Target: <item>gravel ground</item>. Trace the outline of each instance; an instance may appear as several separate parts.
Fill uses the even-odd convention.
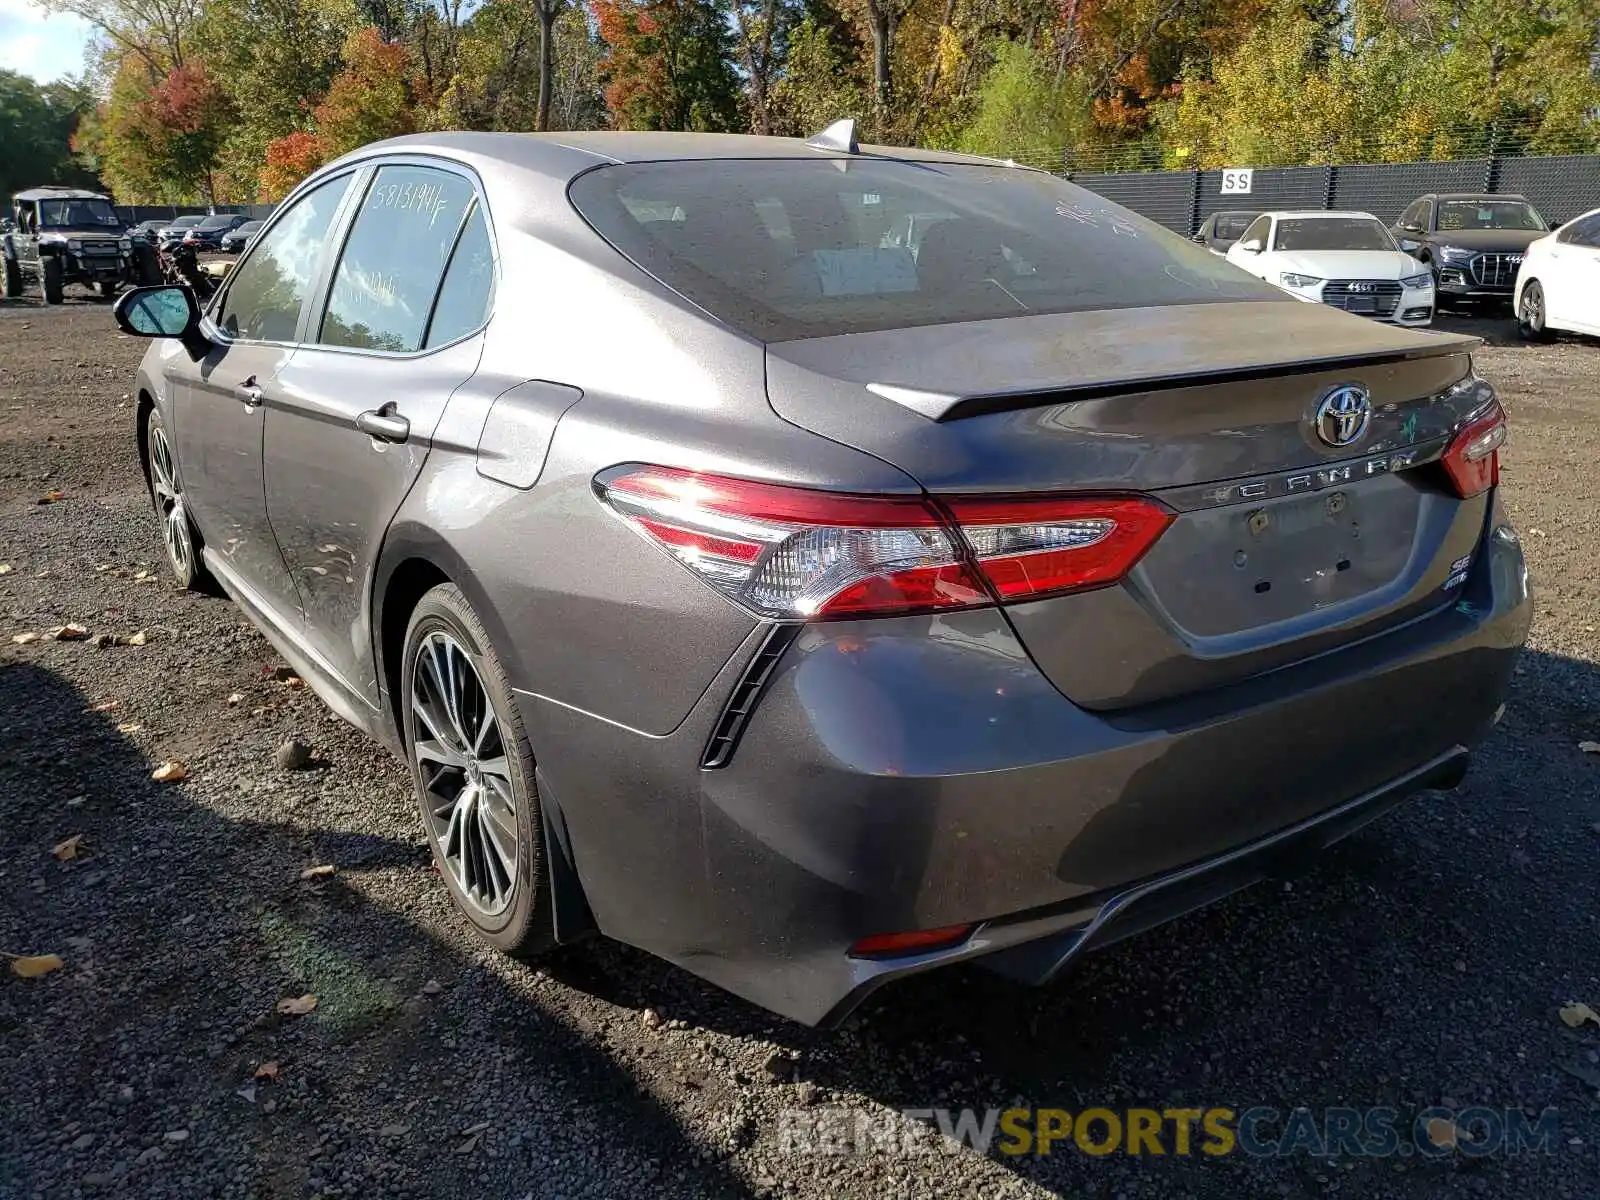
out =
[[[884,991],[841,1032],[822,1035],[781,1022],[637,952],[605,942],[568,949],[538,970],[480,951],[446,904],[400,769],[302,690],[271,678],[275,654],[229,602],[181,594],[169,585],[135,459],[129,389],[142,345],[115,333],[106,306],[76,299],[60,309],[0,301],[0,564],[0,822],[0,951],[62,956],[65,968],[31,980],[0,971],[0,1196],[633,1196],[1586,1197],[1600,1196],[1600,1027],[1566,1028],[1556,1010],[1570,999],[1600,1005],[1600,759],[1576,747],[1600,736],[1599,345],[1518,346],[1504,321],[1469,322],[1492,339],[1479,367],[1501,386],[1515,425],[1503,478],[1534,572],[1541,609],[1503,721],[1460,792],[1427,795],[1339,846],[1301,881],[1254,891],[1098,954],[1050,990],[1019,989],[974,968],[924,978]],[[1089,1157],[1065,1143],[1049,1156],[949,1153],[823,1155],[786,1149],[782,1114],[976,1107],[1018,1102],[1067,1108],[1394,1106],[1403,1116],[1432,1104],[1561,1111],[1550,1152],[1516,1157]],[[70,622],[146,643],[12,642]],[[280,743],[297,734],[316,749],[313,769],[287,773],[273,761]],[[152,769],[174,758],[188,764],[187,783],[153,783]],[[278,1001],[311,993],[320,1001],[309,1016],[279,1014]],[[59,862],[51,848],[78,834],[78,856]]]

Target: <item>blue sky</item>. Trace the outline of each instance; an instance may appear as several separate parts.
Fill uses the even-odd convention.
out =
[[[66,15],[47,15],[26,0],[0,0],[0,67],[29,75],[43,82],[82,72],[89,28],[81,19]]]

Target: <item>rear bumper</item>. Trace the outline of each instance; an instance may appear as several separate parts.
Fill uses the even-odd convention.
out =
[[[1010,975],[1042,982],[1076,954],[1207,902],[1347,833],[1415,790],[1448,782],[1491,725],[1529,623],[1530,606],[1520,546],[1497,512],[1469,579],[1449,607],[1366,642],[1253,679],[1122,713],[1090,713],[1068,702],[1035,667],[998,611],[817,625],[803,630],[773,670],[727,766],[702,770],[701,756],[756,644],[744,646],[675,733],[653,739],[520,692],[541,767],[546,801],[558,811],[586,897],[603,932],[661,955],[753,1001],[808,1024],[838,1021],[875,988],[900,976],[979,956]],[[850,958],[847,948],[862,936],[971,923],[979,929],[955,949],[891,960]]]

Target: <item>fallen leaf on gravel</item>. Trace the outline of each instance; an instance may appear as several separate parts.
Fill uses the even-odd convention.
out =
[[[47,954],[36,956],[19,956],[11,958],[10,966],[14,975],[23,978],[33,978],[44,975],[64,967],[64,961],[56,954]]]
[[[1572,1001],[1560,1009],[1559,1014],[1564,1024],[1571,1028],[1578,1028],[1589,1020],[1600,1026],[1600,1015],[1588,1005],[1582,1002]]]
[[[26,632],[13,635],[12,640],[13,644],[22,645],[26,645],[39,640],[40,636],[37,632]]]
[[[112,711],[120,706],[120,701],[114,699],[103,702],[92,707],[91,711],[96,712],[107,712]]]
[[[296,1016],[309,1014],[317,1007],[317,996],[308,993],[299,997],[280,1000],[276,1006],[276,1010],[279,1014]]]
[[[1462,1136],[1462,1131],[1450,1120],[1442,1118],[1432,1118],[1427,1122],[1426,1130],[1429,1141],[1435,1146],[1441,1148],[1454,1148],[1459,1142],[1471,1140]]]
[[[90,634],[87,628],[79,624],[71,623],[52,629],[49,636],[57,641],[79,641],[86,640]]]
[[[76,859],[79,855],[79,850],[84,839],[84,834],[75,834],[60,842],[53,847],[52,854],[57,860],[65,862]]]
[[[259,1065],[252,1077],[257,1080],[276,1081],[281,1073],[281,1065],[275,1060],[270,1060]]]
[[[37,503],[41,505],[46,505],[56,503],[65,499],[67,494],[63,491],[57,490],[53,490],[38,499]]]
[[[1600,755],[1600,742],[1592,741],[1583,741],[1577,744],[1579,750],[1584,753]]]
[[[125,734],[131,734],[141,731],[143,727],[139,722],[126,722],[118,725],[118,732]]]
[[[0,575],[8,574],[12,571],[12,567],[8,564],[0,563]]]
[[[305,869],[300,872],[300,880],[306,880],[333,875],[336,870],[335,864],[320,864]]]
[[[188,770],[184,762],[173,760],[164,763],[153,772],[151,777],[154,781],[164,783],[182,781],[188,777]]]
[[[147,631],[143,630],[139,630],[125,639],[124,644],[131,646],[144,646],[147,642],[148,638]]]

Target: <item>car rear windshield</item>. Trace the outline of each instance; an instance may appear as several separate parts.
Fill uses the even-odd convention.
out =
[[[1284,251],[1333,250],[1395,250],[1395,244],[1386,229],[1374,219],[1360,218],[1285,218],[1278,221],[1274,249]]]
[[[1220,214],[1215,221],[1215,237],[1222,239],[1230,239],[1237,240],[1258,214],[1252,213]]]
[[[1491,229],[1543,231],[1548,228],[1537,212],[1528,203],[1517,201],[1475,200],[1470,201],[1440,201],[1438,208],[1438,229],[1443,230]]]
[[[1282,300],[1284,295],[1175,234],[1080,188],[1044,173],[1000,166],[918,162],[862,156],[824,159],[728,160],[626,164],[596,168],[571,183],[570,200],[601,236],[654,277],[731,326],[768,341],[1012,316],[1234,300]]]

